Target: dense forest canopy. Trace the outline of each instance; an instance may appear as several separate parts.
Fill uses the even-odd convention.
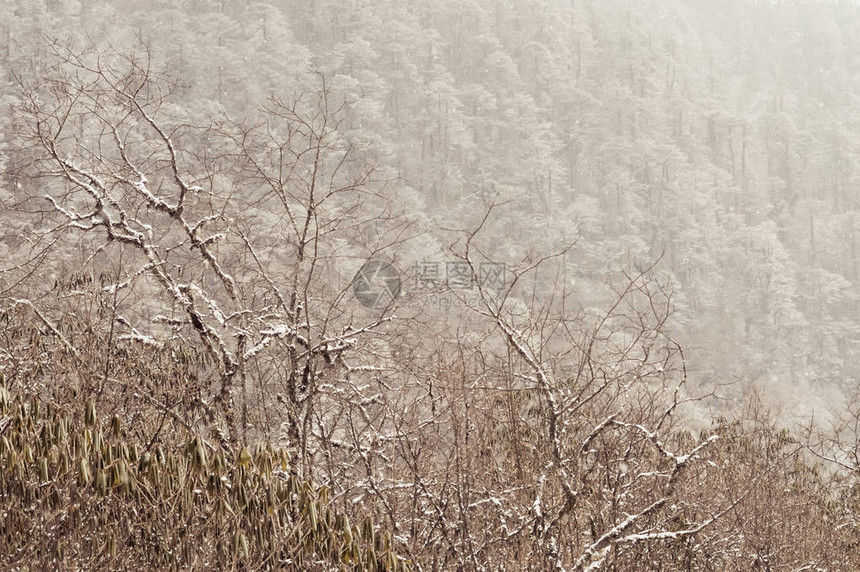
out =
[[[673,328],[686,349],[692,378],[704,385],[744,378],[792,405],[807,400],[830,406],[858,380],[858,210],[857,185],[858,8],[854,2],[526,2],[112,2],[6,2],[1,34],[7,104],[15,98],[13,74],[37,73],[45,64],[44,35],[133,47],[177,80],[170,111],[177,121],[247,116],[270,96],[288,99],[317,89],[320,73],[337,97],[348,100],[341,129],[348,142],[369,147],[398,203],[445,227],[467,226],[492,197],[506,204],[493,236],[495,260],[515,265],[530,251],[547,252],[560,237],[580,237],[567,259],[569,280],[579,298],[590,301],[607,277],[629,265],[661,259],[659,270],[671,275],[675,290]],[[399,256],[418,260],[443,258],[430,244]],[[14,145],[13,131],[6,129],[6,145]]]
[[[0,0],[0,300],[3,427],[16,430],[0,447],[0,490],[24,503],[13,524],[50,537],[25,506],[73,507],[127,496],[128,479],[104,477],[160,446],[184,450],[163,486],[143,464],[130,480],[181,501],[185,515],[217,515],[219,529],[193,529],[220,565],[274,570],[304,558],[320,569],[515,570],[682,569],[686,570],[857,569],[857,391],[860,362],[860,5],[851,1],[655,0],[327,0],[246,2],[233,0]],[[110,569],[118,557],[153,564],[141,547],[165,545],[158,535],[128,536],[125,548],[94,534],[35,556],[23,536],[8,536],[8,565],[92,562]],[[218,472],[254,480],[256,496],[228,519],[219,507],[237,494],[211,485],[198,504],[185,497],[207,478],[198,446]],[[94,444],[90,405],[123,421],[124,456]],[[284,482],[241,456],[250,450],[280,452]],[[133,525],[127,503],[73,522]],[[310,504],[329,515],[330,537],[309,518]],[[68,461],[92,463],[104,482],[80,474]],[[204,566],[177,537],[184,554],[173,566]],[[30,496],[26,483],[50,483],[50,494]],[[269,507],[267,530],[248,523]],[[290,537],[290,549],[273,549],[280,533]],[[301,503],[283,491],[304,490]]]

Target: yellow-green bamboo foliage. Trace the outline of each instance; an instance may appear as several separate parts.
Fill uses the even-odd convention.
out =
[[[326,487],[319,488],[290,474],[288,451],[262,444],[231,455],[197,435],[189,435],[183,444],[140,443],[127,433],[118,415],[104,425],[91,401],[75,412],[33,399],[28,401],[0,389],[0,569],[58,570],[125,569],[150,570],[301,570],[410,571],[410,564],[392,551],[390,536],[368,520],[355,524],[331,507]]]

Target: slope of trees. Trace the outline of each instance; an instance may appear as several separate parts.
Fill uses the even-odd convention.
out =
[[[857,379],[856,124],[856,7],[852,3],[581,2],[516,1],[239,3],[198,1],[7,2],[9,18],[0,23],[2,159],[0,254],[0,358],[5,408],[2,464],[10,566],[212,566],[257,569],[328,567],[434,570],[856,570],[856,426],[851,417],[789,433],[764,412],[770,402],[789,403],[788,420],[821,404],[840,404]],[[353,276],[369,259],[391,262],[402,271],[399,293],[369,307],[353,297]],[[190,520],[143,538],[136,525],[146,512],[159,526],[177,506]],[[72,510],[83,526],[53,536],[42,516]],[[480,280],[482,264],[505,263],[505,280],[491,288]],[[88,411],[81,425],[82,405],[116,414],[114,436]],[[173,542],[177,550],[152,556],[145,548]],[[419,286],[410,271],[441,271]],[[450,267],[466,280],[459,288],[444,280]],[[725,420],[703,412],[725,402]]]
[[[338,130],[350,145],[369,146],[380,161],[379,177],[396,182],[399,197],[449,228],[474,223],[468,215],[495,196],[508,201],[493,257],[513,265],[531,250],[548,251],[555,236],[583,236],[568,262],[584,306],[600,299],[599,284],[630,262],[660,259],[679,287],[676,333],[688,348],[693,381],[706,387],[730,377],[746,377],[791,403],[816,395],[818,385],[848,389],[857,377],[857,305],[856,152],[856,39],[850,30],[859,15],[852,2],[754,3],[740,0],[715,7],[703,2],[579,2],[566,5],[537,2],[344,3],[321,0],[303,7],[274,4],[73,2],[12,6],[3,31],[6,102],[14,96],[9,70],[25,73],[46,65],[48,49],[39,39],[44,32],[102,37],[120,45],[142,46],[176,78],[174,114],[177,122],[228,113],[234,118],[249,114],[269,96],[288,101],[319,88],[317,71],[325,75],[333,95],[347,102]],[[433,250],[408,254],[412,259],[433,254]]]

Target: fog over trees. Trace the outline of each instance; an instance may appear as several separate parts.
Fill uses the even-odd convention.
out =
[[[860,7],[854,1],[654,0],[268,0],[0,0],[0,570],[713,571],[857,571],[860,561]]]

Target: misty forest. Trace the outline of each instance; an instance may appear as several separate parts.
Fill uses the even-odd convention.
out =
[[[839,0],[0,0],[0,570],[488,571],[856,571],[860,564],[860,3]]]

